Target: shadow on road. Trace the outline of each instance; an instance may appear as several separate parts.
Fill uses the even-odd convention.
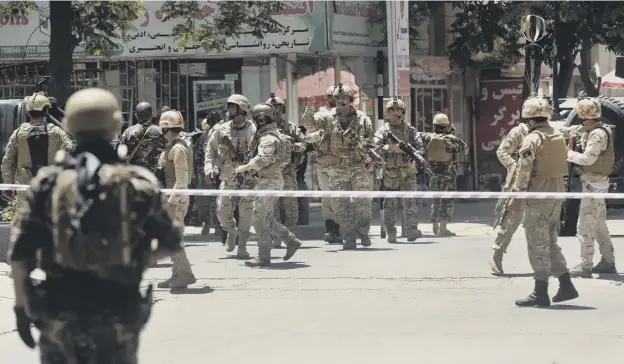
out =
[[[276,263],[272,263],[267,269],[274,270],[288,270],[304,268],[308,268],[311,266],[310,265],[299,262],[280,262]]]
[[[173,266],[173,264],[171,263],[157,263],[159,264],[152,265],[148,268],[172,268]]]
[[[362,247],[358,247],[357,249],[353,250],[346,250],[342,249],[334,250],[327,250],[326,252],[332,253],[345,252],[361,252],[386,251],[392,251],[397,249],[391,248],[374,248],[368,247],[370,248]]]
[[[624,282],[624,275],[618,274],[599,274],[597,279],[614,281],[615,282]]]
[[[590,306],[577,305],[565,304],[557,304],[550,306],[549,310],[550,309],[552,310],[571,311],[579,311],[594,310],[597,308]]]
[[[389,244],[396,245],[417,245],[436,244],[440,242],[436,241],[422,241],[418,240],[411,242],[410,242],[406,240],[398,240],[398,241],[393,243],[389,243]]]
[[[199,287],[195,288],[193,287],[189,288],[171,289],[170,292],[172,294],[186,295],[199,294],[206,294],[214,292],[214,291],[215,290],[208,286],[203,286],[205,287]]]

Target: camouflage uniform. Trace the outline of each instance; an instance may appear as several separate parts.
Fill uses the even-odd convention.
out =
[[[166,141],[161,130],[157,126],[152,124],[150,119],[149,121],[143,121],[126,129],[119,140],[119,145],[123,144],[127,146],[128,150],[128,163],[146,168],[154,173],[158,165],[158,161],[161,154],[165,147]]]
[[[299,128],[286,120],[279,120],[277,126],[284,135],[289,138],[293,147],[292,157],[284,167],[282,172],[284,183],[283,190],[289,190],[293,191],[298,189],[296,169],[303,161],[303,156],[305,152],[307,145],[304,141],[305,137]],[[277,207],[275,210],[275,217],[277,221],[281,221],[280,215],[282,211],[284,215],[284,224],[290,232],[295,233],[296,231],[299,218],[299,206],[297,198],[280,197],[277,203]],[[277,97],[272,97],[265,103],[273,105],[274,108],[281,108],[281,112],[283,116],[285,110],[284,101]],[[281,247],[281,241],[277,236],[273,236],[273,247]]]
[[[341,116],[336,108],[325,114],[320,114],[310,126],[307,141],[312,143],[321,141],[328,143],[327,160],[329,161],[328,172],[330,183],[330,190],[339,191],[370,191],[372,187],[371,175],[369,171],[370,157],[362,151],[356,140],[342,135],[349,127],[358,135],[365,139],[372,139],[373,135],[372,124],[369,118],[355,110],[351,105],[352,99],[352,90],[347,86],[340,85],[334,92],[334,98],[343,100],[339,103],[343,107],[350,106],[351,114],[347,116]],[[355,198],[352,206],[349,198],[331,198],[330,204],[345,239],[344,249],[356,249],[356,237],[360,238],[363,246],[370,246],[369,230],[372,217],[372,203],[370,198]],[[312,139],[310,135],[315,135],[317,139]]]
[[[214,175],[216,168],[219,172],[221,181],[220,190],[253,189],[255,181],[251,178],[243,178],[241,185],[233,171],[244,162],[240,156],[247,156],[257,128],[251,120],[245,120],[239,127],[231,120],[216,127],[206,147],[204,169],[205,174]],[[217,196],[217,215],[222,228],[228,233],[227,240],[227,251],[232,252],[238,242],[237,258],[248,259],[249,255],[246,248],[252,222],[252,216],[254,197],[241,197]],[[245,112],[249,111],[248,100],[241,95],[234,94],[228,99],[228,103],[235,103]],[[233,215],[236,205],[239,210],[239,221],[237,226]],[[223,139],[227,138],[228,142]]]
[[[29,184],[39,168],[54,162],[56,154],[60,149],[69,152],[73,149],[73,143],[65,131],[53,124],[48,124],[44,117],[40,118],[31,118],[30,122],[21,124],[13,133],[8,140],[1,166],[3,183],[12,184]],[[41,94],[37,93],[27,99],[26,104],[28,111],[36,111],[41,112],[50,107],[50,100]],[[23,192],[17,192],[18,203],[20,203]]]
[[[387,134],[389,130],[401,140],[409,144],[421,146],[417,130],[403,120],[403,115],[399,119],[393,113],[387,122],[380,127],[375,134],[374,143],[378,146],[378,150],[385,156],[386,166],[383,177],[384,189],[392,191],[417,191],[417,172],[415,164],[411,163],[407,155],[399,149],[391,150]],[[418,228],[418,202],[416,198],[403,199],[403,207],[407,219],[406,223],[408,241],[413,241],[423,235]],[[384,222],[388,235],[388,242],[393,243],[397,242],[396,214],[399,207],[399,199],[384,199]],[[386,105],[386,110],[394,112],[401,110],[405,114],[405,106],[402,100],[394,99]]]
[[[584,192],[607,193],[609,188],[609,176],[613,169],[615,156],[612,130],[597,120],[601,117],[601,105],[596,99],[581,99],[577,105],[577,113],[587,126],[578,126],[564,129],[564,137],[573,134],[580,135],[580,152],[568,151],[568,162],[578,165],[581,170],[581,184]],[[571,275],[592,278],[592,273],[616,273],[614,248],[606,222],[606,205],[604,199],[584,198],[580,202],[579,218],[577,224],[577,236],[581,244],[581,262],[570,270]],[[593,268],[594,246],[594,239],[598,244],[602,260]]]
[[[247,171],[254,171],[257,175],[257,180],[255,186],[255,190],[281,190],[284,185],[282,173],[283,168],[290,160],[280,160],[280,143],[285,143],[286,136],[279,132],[276,124],[271,120],[273,110],[271,106],[266,104],[258,104],[251,111],[259,127],[257,135],[251,148],[252,157],[247,164],[237,167],[236,173],[243,173]],[[269,266],[271,262],[271,246],[272,236],[276,236],[287,244],[287,253],[283,260],[288,260],[300,247],[301,243],[292,232],[275,218],[274,212],[278,197],[256,197],[253,206],[253,225],[258,237],[258,256],[244,263],[248,266]],[[290,149],[288,155],[290,158]]]
[[[194,170],[197,182],[197,188],[202,189],[213,189],[214,185],[206,183],[204,170],[205,152],[205,148],[213,129],[203,130],[202,134],[198,139],[193,148],[194,162]],[[216,218],[216,197],[212,196],[196,196],[196,201],[199,218],[203,224],[202,231],[202,235],[207,235],[211,226]]]
[[[143,273],[150,263],[163,258],[180,249],[182,233],[179,227],[171,221],[162,207],[162,197],[154,175],[142,167],[128,166],[117,156],[109,144],[116,130],[122,123],[120,110],[114,95],[100,89],[86,89],[73,94],[67,102],[65,122],[68,130],[76,137],[78,144],[75,154],[61,163],[41,168],[31,183],[31,189],[25,192],[25,203],[18,209],[12,231],[12,261],[15,291],[15,310],[19,335],[27,346],[35,348],[29,325],[33,321],[41,333],[39,343],[41,362],[47,364],[100,362],[103,358],[112,363],[136,363],[140,332],[149,318],[152,302],[150,290],[144,299],[139,290]],[[109,196],[122,212],[128,207],[126,220],[108,210],[112,205],[92,204],[89,213],[92,219],[105,224],[95,224],[96,233],[89,238],[89,247],[103,249],[101,254],[92,255],[87,263],[84,245],[69,243],[80,239],[79,234],[68,225],[76,210],[78,186],[82,184],[75,170],[93,172],[79,164],[67,164],[82,158],[95,158],[101,164],[93,176],[116,193]],[[40,265],[46,274],[46,280],[35,288],[28,277],[35,266],[37,251],[42,251]],[[83,132],[103,134],[101,141],[90,140],[81,144]],[[126,246],[131,248],[130,260],[120,259]],[[123,189],[119,181],[127,181],[134,187]],[[116,194],[124,189],[128,194],[125,205],[123,194]],[[155,250],[149,243],[154,239],[159,242]],[[130,240],[123,243],[124,236],[131,236]]]
[[[434,116],[433,127],[440,126],[447,129],[443,132],[423,133],[421,135],[422,144],[427,152],[427,156],[432,170],[434,174],[430,176],[429,185],[431,191],[456,191],[457,165],[456,159],[458,154],[468,152],[468,148],[464,141],[452,134],[448,133],[450,125],[447,115],[442,114],[438,114]],[[444,236],[454,236],[455,234],[447,229],[447,225],[450,221],[453,215],[454,205],[454,199],[447,199],[433,198],[431,208],[430,219],[433,224],[433,231],[435,235]],[[434,154],[433,145],[440,141],[445,150]]]
[[[502,259],[515,233],[522,221],[523,213],[521,210],[516,212],[509,212],[501,223],[500,229],[493,245],[494,253],[492,260],[490,264],[493,274],[498,275],[504,274],[502,266]],[[517,154],[525,137],[529,131],[529,126],[525,123],[521,123],[510,130],[503,140],[496,152],[498,158],[500,162],[507,170],[508,178],[511,178],[510,174],[517,162]]]
[[[179,135],[169,141],[159,159],[158,166],[163,170],[165,189],[188,189],[193,172],[193,156],[190,144]],[[172,275],[169,279],[158,284],[158,288],[185,288],[196,281],[184,248],[170,257],[173,264]],[[189,202],[189,195],[168,195],[166,208],[171,220],[184,227],[184,220],[188,210]],[[167,111],[160,116],[159,126],[163,129],[163,133],[167,133],[167,128],[184,128],[184,122],[181,115],[178,111]]]
[[[535,274],[535,291],[525,299],[516,301],[517,306],[550,306],[550,300],[548,293],[548,279],[550,275],[560,278],[560,291],[552,298],[555,303],[578,297],[570,279],[565,259],[557,242],[559,220],[563,201],[554,199],[519,200],[511,199],[510,208],[515,211],[524,210],[524,226],[528,248],[529,259]],[[544,98],[533,97],[526,100],[522,108],[522,117],[530,121],[531,131],[524,139],[520,150],[513,191],[518,192],[564,192],[564,177],[567,173],[566,146],[562,135],[551,127],[546,120],[551,116],[550,106]]]

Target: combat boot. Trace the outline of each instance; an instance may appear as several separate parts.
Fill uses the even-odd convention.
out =
[[[372,244],[371,240],[368,234],[358,234],[361,242],[361,245],[364,247],[370,247]]]
[[[244,264],[249,267],[269,267],[271,264],[270,258],[265,260],[258,257],[255,257],[251,259],[246,261],[245,262]]]
[[[238,232],[236,228],[232,231],[228,232],[226,240],[226,250],[227,252],[231,252],[235,249],[237,242]]]
[[[570,276],[575,277],[589,278],[593,278],[592,273],[592,269],[583,267],[580,263],[569,270],[569,272]]]
[[[323,240],[330,244],[335,244],[336,242],[336,238],[334,234],[334,221],[332,220],[325,220],[326,233],[324,235]]]
[[[549,307],[551,303],[548,294],[548,281],[540,281],[536,280],[535,283],[534,290],[528,297],[524,299],[518,300],[514,303],[518,306],[523,307],[539,306],[537,307]]]
[[[208,236],[210,232],[210,224],[208,223],[204,223],[201,232],[201,236]]]
[[[228,233],[224,230],[220,230],[221,232],[221,242],[224,247],[226,245]]]
[[[278,249],[283,248],[281,240],[277,237],[273,237],[272,242],[272,247]]]
[[[170,289],[179,289],[186,288],[190,285],[196,283],[196,277],[191,273],[187,273],[183,274],[175,274],[170,278],[165,281],[161,282],[157,284],[157,288]]]
[[[333,225],[333,233],[335,240],[335,244],[343,244],[344,242],[340,232],[340,226],[339,224],[334,222]]]
[[[294,256],[294,255],[300,248],[302,244],[300,240],[295,237],[294,237],[287,243],[286,248],[286,253],[283,258],[284,261],[287,261]]]
[[[247,251],[247,239],[239,235],[238,240],[238,246],[236,258],[239,259],[243,260],[248,259],[250,258],[250,254]]]
[[[422,237],[422,233],[420,230],[416,229],[414,230],[408,230],[407,233],[407,238],[408,242],[413,242],[419,238]]]
[[[434,222],[432,227],[432,231],[435,236],[438,236],[439,232],[439,229],[440,227],[438,222]]]
[[[357,247],[356,238],[356,234],[354,233],[350,233],[345,236],[345,239],[343,245],[343,250],[355,250]]]
[[[387,235],[387,239],[388,243],[396,243],[397,241],[397,231],[396,227],[392,226],[393,227],[388,226],[386,227]]]
[[[601,259],[599,263],[592,269],[592,273],[603,274],[616,274],[617,270],[614,262],[610,263],[607,262],[603,259]]]
[[[502,268],[503,252],[500,250],[495,250],[493,256],[492,260],[490,261],[490,265],[492,272],[491,274],[496,276],[500,276],[504,275],[503,266]]]
[[[447,229],[447,222],[440,222],[440,224],[438,236],[443,237],[449,237],[456,236],[456,234]]]
[[[571,277],[569,273],[565,273],[558,278],[560,285],[557,293],[551,300],[556,303],[565,301],[575,299],[579,297],[579,295],[572,282]]]

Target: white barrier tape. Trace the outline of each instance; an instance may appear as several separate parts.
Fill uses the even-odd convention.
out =
[[[624,193],[610,193],[550,192],[475,192],[465,191],[447,192],[425,191],[311,191],[303,190],[299,191],[281,190],[225,190],[203,189],[161,189],[163,193],[171,195],[210,196],[266,197],[308,197],[331,198],[420,198],[428,199],[435,198],[482,199],[508,198],[529,199],[581,199],[586,198],[609,199],[624,199]],[[0,190],[21,191],[29,189],[29,185],[5,184],[0,184]]]

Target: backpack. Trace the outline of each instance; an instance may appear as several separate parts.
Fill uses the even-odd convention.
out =
[[[123,164],[102,164],[92,153],[82,153],[76,156],[67,156],[64,161],[56,165],[58,171],[52,176],[53,180],[49,185],[51,198],[50,208],[53,233],[54,255],[56,263],[64,268],[80,271],[91,271],[105,278],[122,280],[126,277],[112,277],[110,267],[134,268],[136,263],[133,258],[134,242],[140,242],[138,231],[133,231],[132,226],[142,226],[141,220],[146,218],[148,211],[142,212],[134,211],[137,198],[137,191],[144,191],[153,187],[155,181],[137,171],[136,167]]]
[[[47,124],[42,125],[32,125],[26,137],[26,143],[27,141],[31,162],[31,170],[32,176],[35,176],[41,167],[48,165],[49,133],[48,135]]]
[[[280,142],[279,146],[276,151],[276,162],[279,162],[281,167],[285,167],[291,163],[292,145],[289,137],[281,132],[277,130],[275,131],[271,131],[267,133],[276,137]]]
[[[444,139],[445,135],[441,134],[437,134],[433,133],[427,147],[427,151],[428,159],[433,162],[448,162],[452,161],[454,156],[453,153],[448,150],[446,143]]]

